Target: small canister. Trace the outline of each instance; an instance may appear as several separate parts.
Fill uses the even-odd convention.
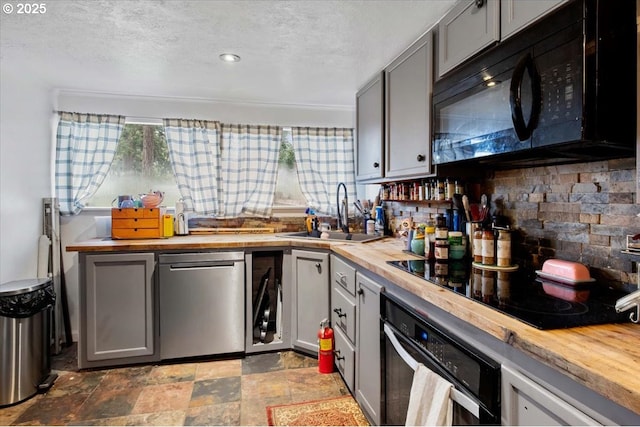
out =
[[[435,246],[435,257],[436,261],[447,261],[449,258],[449,243],[447,239],[436,239]]]
[[[366,222],[366,234],[371,234],[371,235],[375,234],[375,221],[372,219],[368,219]]]
[[[489,265],[495,265],[495,247],[494,234],[492,230],[484,230],[482,240],[482,264]]]
[[[501,267],[507,267],[511,265],[511,238],[509,230],[498,230],[497,247],[497,265]]]

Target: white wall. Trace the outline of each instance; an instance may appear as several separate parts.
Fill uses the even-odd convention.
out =
[[[42,198],[51,196],[51,163],[52,143],[51,122],[53,111],[51,91],[39,81],[34,81],[24,74],[15,74],[4,69],[0,81],[0,283],[21,279],[35,277],[37,269],[37,241],[43,231],[42,220]]]
[[[63,91],[52,91],[26,74],[16,75],[4,69],[2,73],[0,126],[1,130],[0,157],[1,161],[0,176],[0,283],[25,278],[35,277],[37,266],[37,241],[42,232],[42,197],[53,197],[53,174],[52,157],[55,147],[54,137],[56,124],[54,110],[120,114],[130,117],[147,118],[173,117],[217,120],[230,123],[268,124],[298,126],[354,127],[354,109],[337,110],[299,106],[225,103],[203,100],[117,95]],[[62,246],[96,237],[94,217],[111,214],[108,210],[86,210],[77,216],[60,218]],[[78,253],[63,252],[63,259],[73,337],[77,341],[78,321]]]

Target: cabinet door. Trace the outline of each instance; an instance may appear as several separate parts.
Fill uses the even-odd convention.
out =
[[[482,50],[500,40],[499,13],[499,0],[485,0],[481,2],[474,0],[466,0],[459,3],[441,19],[438,25],[438,77],[442,77],[447,72]]]
[[[154,355],[155,313],[154,290],[154,253],[141,253],[139,254],[106,254],[86,256],[83,310],[83,318],[86,328],[81,334],[81,339],[85,342],[80,344],[85,349],[87,362]]]
[[[500,0],[500,17],[501,39],[504,40],[535,21],[553,9],[562,4],[567,2],[567,0]]]
[[[384,287],[357,272],[358,304],[358,318],[356,335],[357,339],[356,382],[356,399],[375,425],[380,425],[381,395],[381,384],[380,343],[381,339],[380,314],[380,293]]]
[[[502,365],[501,369],[502,379],[502,394],[503,398],[502,409],[502,425],[508,425],[602,425],[559,397],[516,370],[506,365]]]
[[[431,32],[420,39],[391,64],[386,70],[385,90],[386,94],[386,105],[385,178],[402,178],[416,176],[424,176],[431,173],[431,123],[430,119],[432,82],[432,51]]]
[[[292,345],[297,348],[311,352],[317,353],[318,349],[317,335],[321,320],[330,318],[329,313],[330,302],[329,297],[329,255],[325,253],[297,250],[292,251],[293,276],[295,283],[293,295],[292,332]]]
[[[356,94],[356,117],[357,139],[357,180],[363,180],[381,178],[383,174],[383,165],[384,115],[384,82],[383,73],[380,73]]]

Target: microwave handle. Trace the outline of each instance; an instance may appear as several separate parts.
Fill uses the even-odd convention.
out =
[[[403,361],[414,371],[417,369],[419,362],[414,359],[401,345],[392,329],[385,323],[384,324],[383,328],[385,336],[387,336],[393,347],[398,353]],[[451,387],[450,398],[464,408],[475,417],[479,418],[480,409],[479,405],[463,393],[458,390],[454,387]]]
[[[514,70],[511,81],[510,90],[510,103],[512,119],[515,131],[520,141],[528,140],[537,126],[540,113],[541,103],[541,93],[540,78],[535,66],[533,59],[530,53],[526,53],[518,62]],[[532,107],[530,116],[527,125],[525,122],[522,109],[522,100],[521,91],[523,80],[525,69],[530,77],[532,88]]]

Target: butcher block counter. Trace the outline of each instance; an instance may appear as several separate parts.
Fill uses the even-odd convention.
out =
[[[630,323],[587,326],[567,329],[539,330],[513,318],[502,314],[488,307],[413,276],[389,265],[385,261],[405,259],[411,256],[404,252],[402,242],[396,239],[389,238],[367,243],[349,243],[338,241],[293,239],[275,234],[227,234],[221,235],[176,236],[168,239],[126,240],[96,239],[67,245],[66,250],[88,253],[140,251],[163,251],[274,247],[291,247],[331,249],[335,253],[435,305],[515,348],[618,404],[640,415],[640,325]]]

